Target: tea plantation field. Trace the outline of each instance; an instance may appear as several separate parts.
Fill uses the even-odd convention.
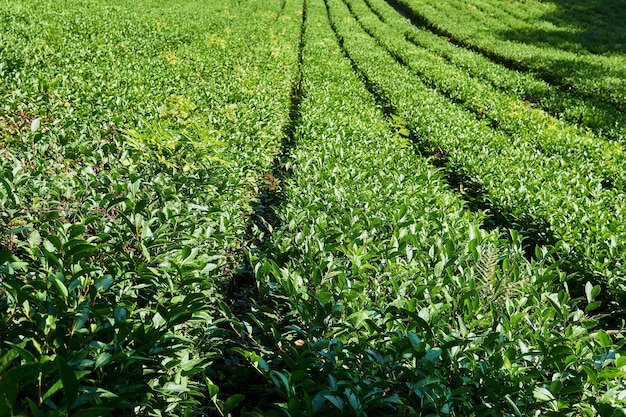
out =
[[[6,0],[0,8],[0,416],[519,416],[626,416],[626,275],[626,3],[622,0],[597,1],[479,0],[110,0]]]

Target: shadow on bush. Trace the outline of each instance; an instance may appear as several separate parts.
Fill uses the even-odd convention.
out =
[[[549,30],[536,28],[525,30],[512,30],[499,33],[503,39],[541,46],[549,46],[578,53],[586,51],[595,54],[622,54],[626,52],[626,1],[622,0],[595,0],[591,1],[577,0],[551,0],[556,9],[542,16],[542,20],[551,23],[555,26],[554,30]]]

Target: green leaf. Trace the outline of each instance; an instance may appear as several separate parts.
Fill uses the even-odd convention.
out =
[[[557,394],[558,395],[561,391],[563,387],[562,381],[560,379],[556,379],[550,383],[550,390],[553,394]]]
[[[5,343],[10,346],[11,346],[12,350],[19,354],[26,362],[36,362],[36,358],[29,352],[22,347],[18,345],[11,342],[6,341]]]
[[[288,379],[285,375],[284,373],[276,371],[272,371],[271,375],[277,388],[281,388],[281,382],[285,389],[285,392],[288,393],[291,391],[290,388],[290,384]]]
[[[523,416],[517,405],[516,405],[510,397],[508,394],[504,397],[511,407],[512,407],[516,417],[523,417]]]
[[[4,233],[8,235],[9,234],[19,233],[31,230],[33,226],[32,224],[28,224],[28,225],[15,228],[5,231]]]
[[[621,407],[617,408],[609,404],[606,403],[602,403],[597,406],[598,411],[598,415],[601,417],[622,417],[626,415],[626,414]]]
[[[70,410],[77,396],[78,392],[78,381],[74,372],[63,359],[59,355],[55,360],[61,379],[65,395],[66,405],[68,411]]]
[[[29,243],[32,247],[36,247],[40,245],[42,240],[41,241],[41,236],[39,232],[37,230],[33,230],[30,234],[28,238]]]
[[[409,340],[409,341],[414,350],[418,351],[420,346],[422,342],[420,338],[413,332],[410,331],[406,333]]]
[[[127,311],[124,307],[118,305],[118,306],[115,307],[114,312],[114,318],[117,323],[126,323]]]
[[[371,311],[364,310],[360,310],[350,315],[347,319],[347,321],[353,323],[354,326],[358,328],[363,327],[366,320],[370,318],[372,314]]]
[[[109,274],[105,274],[101,279],[96,282],[95,287],[97,292],[103,292],[107,290],[113,285],[114,281],[113,277]]]
[[[341,411],[343,411],[345,405],[343,400],[340,396],[334,395],[324,395],[323,398],[324,398],[330,402]]]
[[[104,352],[98,357],[95,363],[95,367],[96,369],[109,363],[111,359],[112,355],[108,352]]]
[[[326,388],[316,394],[314,398],[313,398],[311,402],[311,406],[313,413],[314,414],[318,412],[323,406],[326,401],[327,400],[323,397],[329,392]]]
[[[590,281],[585,284],[585,293],[587,300],[588,303],[592,303],[592,302],[595,298],[601,291],[601,287],[598,285],[593,286]]]
[[[321,303],[325,304],[329,303],[332,299],[333,298],[333,294],[329,292],[324,291],[318,293],[317,296]]]
[[[182,393],[184,392],[188,392],[189,390],[187,386],[173,382],[169,381],[169,382],[165,383],[163,387],[163,391],[176,392]]]
[[[360,413],[361,409],[361,405],[358,399],[354,393],[351,390],[347,389],[345,393],[348,399],[348,402],[353,411],[358,415]]]
[[[219,394],[219,388],[217,385],[213,384],[211,380],[205,377],[205,381],[209,395],[212,400],[215,400],[217,397],[218,392]]]
[[[41,124],[41,120],[40,118],[36,118],[32,120],[30,128],[32,133],[35,133],[40,128]]]
[[[38,407],[36,403],[30,398],[26,398],[27,403],[28,401],[29,408],[32,413],[33,417],[38,417],[42,416],[41,412],[40,411],[40,407]]]
[[[550,404],[554,411],[558,411],[558,406],[556,400],[551,392],[547,388],[541,387],[536,387],[533,392],[534,398],[541,402],[545,402]]]
[[[17,350],[6,350],[2,349],[2,353],[0,356],[0,374],[6,370],[10,366],[14,359],[21,355],[20,354]]]
[[[270,368],[268,363],[262,358],[261,357],[258,361],[258,365],[261,370],[265,372],[269,372]]]
[[[599,301],[595,301],[590,303],[585,307],[584,311],[587,313],[595,310],[601,306],[603,302]]]
[[[63,301],[67,303],[69,297],[69,293],[67,288],[63,282],[62,283],[63,274],[59,272],[58,273],[49,275],[49,279],[55,289],[56,288],[61,296]]]
[[[443,350],[439,348],[436,348],[427,350],[425,356],[420,359],[420,362],[423,363],[432,362],[436,362],[441,355]]]
[[[602,347],[609,347],[613,346],[613,343],[609,335],[603,330],[598,330],[598,339]]]
[[[76,331],[82,329],[89,319],[91,311],[91,309],[87,307],[84,307],[80,312],[76,313],[73,326],[71,331]]]
[[[222,408],[222,412],[225,414],[229,414],[235,407],[245,399],[245,395],[241,394],[235,394],[231,396],[227,399],[227,400],[223,402]]]
[[[20,386],[25,385],[36,384],[37,376],[41,369],[42,363],[34,363],[27,363],[12,368],[2,373],[0,380],[0,400],[7,399],[11,403],[15,401],[20,391]]]
[[[62,380],[58,380],[48,389],[42,397],[42,401],[45,401],[61,389],[63,388],[63,384]]]

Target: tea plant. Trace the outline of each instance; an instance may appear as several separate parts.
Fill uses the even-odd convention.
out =
[[[480,230],[481,213],[473,213],[446,187],[440,173],[411,151],[406,138],[394,135],[401,117],[384,116],[340,47],[350,48],[348,33],[355,28],[340,2],[328,1],[328,8],[336,31],[347,36],[335,38],[322,4],[308,1],[304,46],[304,89],[297,144],[288,163],[290,176],[283,182],[285,197],[278,213],[283,226],[273,231],[271,247],[253,255],[261,298],[256,318],[259,336],[269,348],[241,352],[268,382],[258,388],[262,400],[246,415],[278,415],[272,410],[279,406],[288,415],[325,415],[336,411],[348,415],[571,415],[621,412],[620,383],[614,379],[609,397],[582,403],[597,393],[594,378],[586,373],[594,358],[622,345],[621,339],[611,340],[606,332],[592,330],[596,322],[577,307],[568,292],[565,277],[549,248],[538,248],[534,262],[524,259],[520,237],[515,231],[508,235]],[[587,285],[588,302],[593,304],[601,288]],[[621,373],[621,365],[610,372]]]
[[[4,67],[0,131],[3,137],[0,203],[0,301],[0,415],[187,415],[198,412],[229,413],[239,399],[227,392],[211,400],[206,370],[222,366],[232,335],[229,288],[243,258],[242,247],[257,185],[279,148],[287,117],[297,38],[289,38],[291,24],[297,25],[297,11],[289,8],[278,18],[281,2],[252,3],[231,9],[229,4],[186,2],[179,8],[142,2],[134,4],[89,2],[67,6],[53,1],[29,5],[16,2],[3,11],[2,42],[22,57],[8,68]]]
[[[401,16],[393,7],[384,1],[368,0],[367,4],[374,14],[384,22],[402,33],[409,42],[422,47],[437,55],[440,62],[449,62],[457,67],[455,73],[467,73],[500,90],[517,97],[527,105],[542,109],[547,112],[573,122],[589,127],[599,134],[622,140],[623,136],[624,114],[609,103],[602,100],[583,99],[569,91],[561,89],[558,85],[552,85],[539,78],[535,74],[513,70],[495,62],[477,52],[456,45],[448,39],[439,36]]]
[[[359,26],[345,6],[345,20],[355,22],[340,34],[348,52],[364,75],[373,85],[372,89],[381,93],[409,123],[417,140],[434,155],[444,155],[450,165],[484,188],[486,194],[482,198],[514,223],[526,228],[545,242],[556,243],[560,240],[566,244],[559,247],[568,258],[576,260],[568,267],[584,274],[587,269],[600,278],[596,283],[605,282],[618,294],[622,292],[622,275],[623,251],[617,238],[622,210],[623,196],[620,190],[604,186],[600,177],[586,160],[574,156],[554,154],[547,155],[538,152],[534,145],[525,141],[522,135],[511,136],[496,129],[423,83],[412,74],[408,67],[398,62]],[[377,65],[366,64],[373,60]],[[549,228],[548,236],[544,224]]]
[[[495,18],[501,5],[490,2],[479,7],[466,1],[438,2],[411,0],[394,0],[393,3],[410,12],[414,20],[426,23],[434,30],[460,44],[490,57],[513,68],[540,74],[547,81],[576,91],[582,96],[609,102],[622,111],[626,110],[623,105],[624,86],[622,82],[624,65],[623,54],[617,53],[589,53],[571,45],[581,43],[570,40],[577,37],[580,30],[571,23],[560,27],[548,23],[548,28],[542,31],[542,24],[547,23],[540,18],[531,18],[531,23],[522,23],[516,18]],[[537,33],[536,43],[523,38],[524,34]],[[561,41],[556,46],[545,41],[551,37]],[[600,29],[602,24],[596,26],[590,25],[591,31]],[[615,30],[621,34],[623,30],[618,26]],[[602,48],[602,41],[597,44]]]
[[[417,9],[446,28],[453,18],[432,10],[457,10],[464,3],[390,2],[367,0],[121,2],[7,1],[0,18],[0,415],[66,416],[97,415],[211,416],[416,415],[481,416],[623,416],[626,402],[624,343],[619,305],[624,290],[622,113],[613,98],[605,102],[606,76],[576,81],[561,73],[561,86],[541,80],[554,69],[519,74],[478,54],[492,47],[461,49],[459,38],[480,28],[461,28],[454,45],[407,22],[399,13]],[[543,13],[526,2],[498,9],[499,27],[526,28]],[[468,15],[486,18],[496,3],[480,0]],[[583,111],[591,132],[577,124],[575,106],[587,106],[586,96],[595,98]],[[620,57],[602,57],[602,62],[620,62]]]

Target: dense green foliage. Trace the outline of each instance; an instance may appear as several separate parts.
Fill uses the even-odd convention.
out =
[[[626,297],[624,112],[620,99],[623,49],[599,50],[600,41],[582,40],[566,30],[537,43],[531,30],[549,31],[574,19],[572,10],[545,21],[547,4],[530,0],[500,5],[497,1],[361,0],[123,2],[8,1],[0,14],[0,415],[66,416],[97,415],[211,416],[412,415],[489,416],[626,416],[626,350],[620,304]],[[592,28],[600,17],[593,13],[582,23]],[[526,34],[502,43],[506,31]],[[604,70],[585,72],[592,61]],[[569,72],[556,64],[571,61]]]
[[[617,142],[606,142],[581,133],[577,134],[575,127],[556,125],[553,118],[525,107],[523,102],[513,100],[486,87],[480,88],[477,81],[459,74],[451,81],[444,65],[429,65],[428,57],[416,54],[409,44],[405,50],[400,42],[391,48],[398,50],[396,60],[384,47],[400,37],[389,30],[385,34],[375,26],[371,26],[381,40],[374,39],[359,29],[345,32],[345,42],[354,45],[349,51],[364,73],[406,119],[416,138],[445,156],[457,169],[482,186],[485,199],[514,223],[536,230],[546,229],[548,241],[562,241],[560,251],[575,262],[574,269],[582,268],[604,278],[613,291],[623,292],[624,245],[621,238],[625,233],[623,184],[618,174],[611,174],[611,166],[622,167],[622,146]],[[425,83],[430,79],[437,82],[435,89]]]
[[[604,1],[541,2],[536,0],[524,0],[513,5],[505,5],[496,0],[479,0],[475,1],[455,0],[440,2],[433,0],[393,0],[392,3],[402,4],[409,8],[414,19],[427,24],[436,32],[454,39],[458,43],[492,57],[507,65],[523,70],[532,70],[551,83],[572,89],[582,96],[606,101],[624,110],[625,83],[624,34],[624,6],[622,0]]]
[[[185,2],[184,6],[146,2],[91,2],[67,4],[51,1],[27,5],[18,1],[2,11],[2,57],[1,163],[0,212],[2,228],[1,281],[0,415],[40,410],[42,415],[88,408],[88,416],[124,409],[137,414],[181,414],[192,405],[226,410],[231,406],[212,404],[207,394],[205,369],[220,358],[231,324],[224,320],[235,273],[241,266],[248,219],[261,179],[281,145],[280,132],[288,117],[290,87],[296,72],[298,10],[281,8],[280,2],[251,2],[233,9],[226,3]],[[7,51],[21,58],[6,60]]]

